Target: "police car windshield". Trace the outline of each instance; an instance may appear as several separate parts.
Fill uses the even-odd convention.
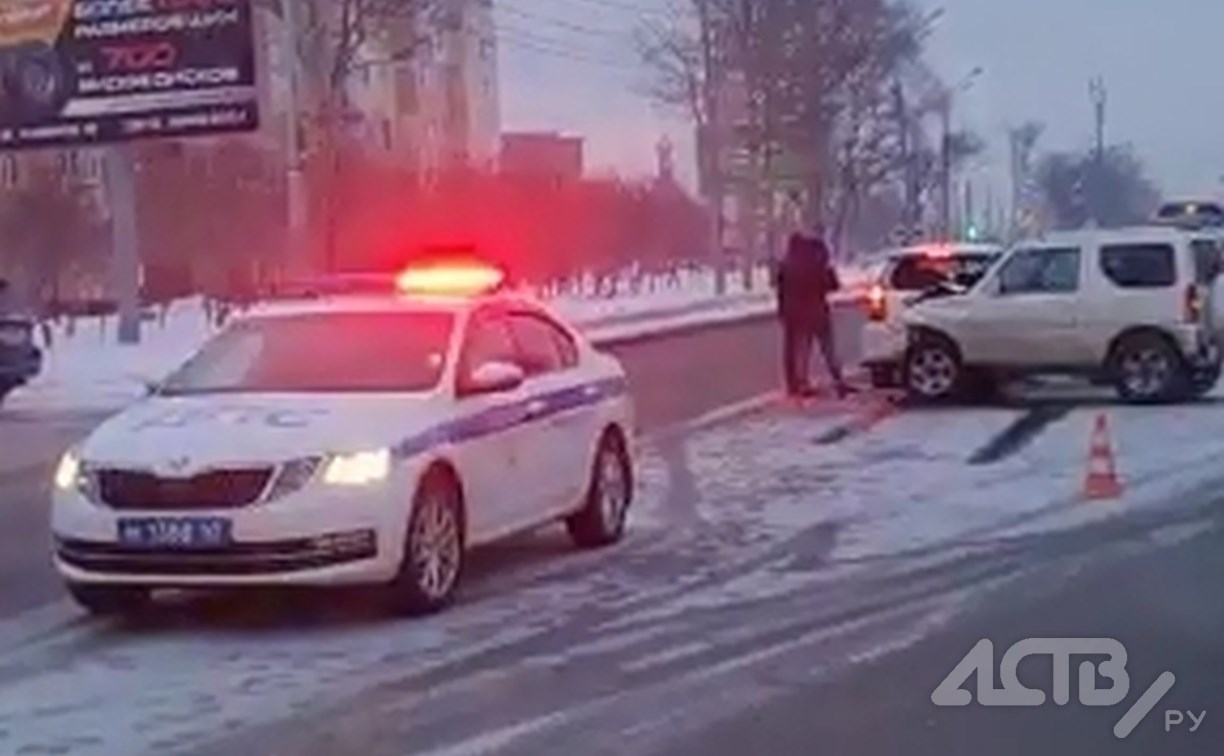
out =
[[[159,394],[172,396],[220,393],[335,393],[422,392],[435,388],[441,379],[454,319],[449,313],[331,313],[259,318],[244,321],[220,334],[163,383]]]

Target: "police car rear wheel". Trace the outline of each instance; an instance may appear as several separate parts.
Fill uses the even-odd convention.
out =
[[[70,583],[67,587],[69,593],[76,603],[90,613],[99,616],[123,616],[135,614],[147,608],[152,602],[151,590],[139,586],[97,585]]]
[[[575,544],[582,548],[598,548],[618,542],[623,537],[633,489],[631,465],[623,442],[616,434],[608,433],[601,440],[593,465],[584,508],[566,520],[567,528]]]
[[[463,520],[458,486],[447,476],[437,472],[426,477],[417,494],[408,526],[400,572],[394,586],[396,600],[401,610],[410,614],[427,614],[441,610],[453,601],[462,573],[464,558]]]

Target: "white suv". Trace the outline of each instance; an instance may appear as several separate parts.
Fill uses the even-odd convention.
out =
[[[1090,231],[1052,235],[1013,247],[970,291],[937,290],[909,308],[889,334],[891,358],[899,368],[906,389],[913,398],[929,401],[946,400],[970,391],[991,389],[1004,379],[1032,373],[1077,374],[1114,385],[1124,400],[1146,403],[1187,399],[1208,393],[1220,378],[1221,358],[1215,334],[1212,290],[1220,268],[1221,244],[1219,235],[1154,226],[1122,230]]]

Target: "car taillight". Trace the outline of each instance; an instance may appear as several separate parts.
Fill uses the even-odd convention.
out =
[[[866,302],[867,313],[869,320],[877,322],[887,320],[888,310],[886,294],[882,286],[877,284],[871,287],[867,293]]]
[[[1203,315],[1203,305],[1204,307],[1202,292],[1196,284],[1191,284],[1186,287],[1184,301],[1184,318],[1186,323],[1197,323],[1201,322]]]

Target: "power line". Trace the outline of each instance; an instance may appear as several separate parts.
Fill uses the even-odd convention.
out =
[[[520,49],[528,51],[617,70],[623,72],[630,65],[625,62],[591,54],[586,50],[578,50],[545,38],[524,35],[520,36],[512,36],[503,32],[498,34],[499,41]]]
[[[539,33],[535,30],[506,24],[500,27],[499,33],[504,35],[509,34],[512,38],[526,42],[530,44],[542,45],[583,58],[596,59],[608,64],[622,66],[631,65],[629,61],[605,55],[605,49],[569,38],[564,39],[554,36]]]
[[[629,36],[626,30],[616,31],[605,29],[599,29],[536,13],[527,11],[511,6],[501,6],[501,10],[510,14],[526,20],[542,22],[560,28],[584,34],[600,37],[609,37],[613,38]]]
[[[596,52],[595,48],[584,42],[579,43],[572,38],[563,38],[540,33],[537,29],[524,27],[516,25],[505,24],[498,28],[500,32],[512,33],[518,37],[575,51],[584,54]]]
[[[645,6],[626,0],[563,0],[563,2],[575,5],[581,5],[606,10],[610,8],[634,13],[640,17],[652,15],[660,15],[669,16],[673,15],[666,2],[654,7]]]

